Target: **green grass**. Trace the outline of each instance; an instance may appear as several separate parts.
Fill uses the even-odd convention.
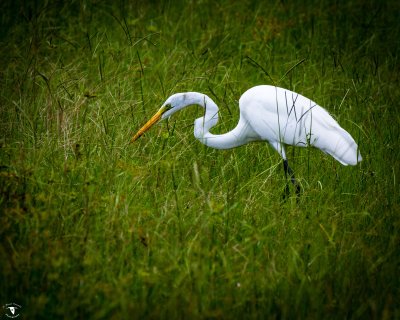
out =
[[[22,306],[20,318],[68,318],[261,319],[301,318],[316,319],[400,319],[399,184],[399,30],[397,1],[355,1],[298,1],[240,2],[222,1],[140,2],[71,1],[67,4],[42,1],[1,3],[0,190],[0,304],[15,302]],[[282,199],[286,183],[280,156],[264,143],[254,143],[232,150],[218,151],[203,146],[193,138],[193,120],[202,114],[197,106],[185,110],[155,128],[134,144],[128,143],[135,131],[154,113],[171,93],[194,90],[208,94],[220,106],[221,120],[213,132],[226,132],[234,127],[238,119],[238,99],[246,89],[259,84],[276,84],[306,95],[325,107],[358,142],[364,160],[356,167],[345,167],[317,149],[286,148],[290,163],[303,188],[301,198]]]

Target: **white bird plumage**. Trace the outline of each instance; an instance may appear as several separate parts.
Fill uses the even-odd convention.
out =
[[[201,142],[210,147],[218,149],[230,149],[254,141],[268,141],[279,154],[286,160],[284,144],[303,147],[312,146],[320,149],[333,157],[343,165],[355,165],[362,160],[356,143],[349,133],[340,126],[327,111],[313,101],[295,92],[283,88],[267,85],[260,85],[247,90],[239,99],[240,117],[237,126],[230,132],[219,135],[212,134],[209,130],[217,124],[219,109],[212,99],[204,94],[196,92],[177,93],[169,97],[157,113],[132,139],[133,142],[158,121],[169,117],[176,112],[190,105],[198,105],[205,108],[204,116],[195,120],[194,127],[194,136]]]
[[[169,97],[158,111],[135,135],[131,141],[135,141],[154,124],[161,120],[169,117],[176,112],[190,105],[198,105],[204,107],[204,116],[194,120],[194,136],[201,142],[210,147],[218,149],[227,149],[237,147],[253,141],[268,141],[276,151],[280,154],[284,161],[285,174],[290,173],[293,183],[297,184],[293,172],[288,165],[284,145],[290,145],[303,147],[312,146],[318,148],[331,156],[344,165],[355,165],[362,160],[357,144],[350,134],[340,126],[327,111],[313,101],[295,92],[279,87],[267,85],[260,85],[247,90],[239,99],[240,117],[237,126],[232,130],[224,134],[214,135],[209,130],[217,124],[219,109],[213,100],[205,94],[194,92],[177,93]]]

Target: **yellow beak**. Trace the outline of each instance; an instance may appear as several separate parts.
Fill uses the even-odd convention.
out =
[[[135,141],[140,137],[147,131],[155,124],[160,120],[163,114],[164,113],[169,109],[164,106],[162,107],[161,107],[157,113],[153,115],[149,121],[134,135],[130,142],[131,143]]]

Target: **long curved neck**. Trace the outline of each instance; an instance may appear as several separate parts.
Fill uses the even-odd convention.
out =
[[[218,108],[214,101],[205,94],[195,93],[191,93],[189,99],[187,97],[188,105],[193,104],[202,106],[205,110],[204,116],[195,120],[194,127],[194,136],[202,143],[210,147],[218,149],[228,149],[237,147],[253,140],[252,138],[247,136],[246,134],[249,128],[244,121],[240,119],[238,124],[232,131],[219,135],[214,135],[208,131],[218,123]]]
[[[218,121],[218,115],[219,109],[215,102],[209,97],[206,95],[201,93],[195,92],[188,92],[184,94],[184,96],[185,106],[194,105],[198,105],[204,108],[204,117],[202,117],[202,119],[204,118],[204,122],[207,123],[212,123],[212,126],[207,129],[209,129],[214,126],[215,126]]]

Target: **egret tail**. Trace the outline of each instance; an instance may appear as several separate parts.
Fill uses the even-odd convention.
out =
[[[319,148],[326,153],[333,157],[343,165],[355,165],[363,159],[358,149],[358,146],[350,134],[339,126],[334,126],[336,127],[331,127],[332,134],[327,135],[319,138],[315,143],[315,147]]]

